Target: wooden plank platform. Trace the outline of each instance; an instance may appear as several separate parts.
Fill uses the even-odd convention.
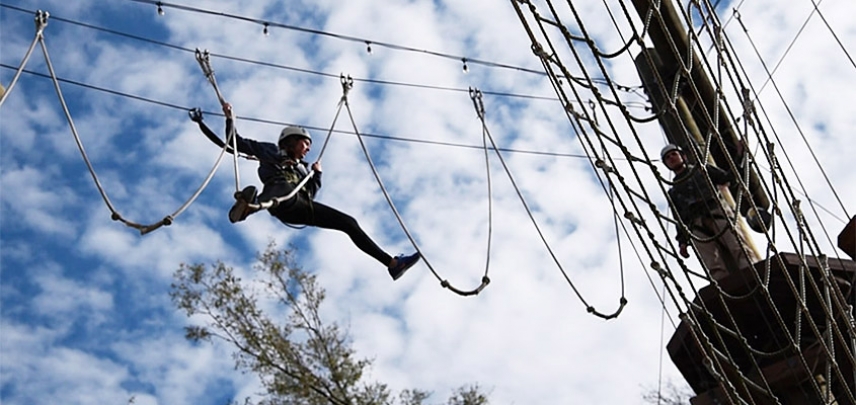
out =
[[[819,350],[817,333],[809,327],[809,319],[819,326],[820,334],[824,333],[826,316],[819,303],[824,299],[820,277],[820,266],[815,257],[807,257],[807,271],[801,273],[799,255],[784,253],[754,265],[762,281],[769,275],[768,289],[769,296],[765,295],[752,274],[748,272],[730,274],[719,282],[723,295],[712,285],[702,288],[693,302],[695,306],[693,312],[699,324],[695,331],[686,320],[682,321],[667,345],[672,360],[697,395],[693,404],[726,403],[720,382],[709,370],[700,347],[712,347],[717,355],[711,360],[721,365],[718,369],[736,388],[742,398],[751,395],[756,404],[776,403],[774,399],[764,393],[762,374],[777,397],[789,399],[789,404],[814,404],[817,397],[816,390],[794,389],[810,382],[821,366],[827,362],[825,351]],[[856,261],[850,260],[829,259],[829,267],[837,286],[851,305],[854,301],[851,283],[856,275]],[[799,309],[788,276],[800,292],[800,275],[805,277],[807,314],[803,312],[798,316]],[[836,356],[839,366],[849,370],[848,380],[852,384],[853,364],[842,358],[843,352]],[[808,279],[813,279],[821,289],[820,295],[809,286]],[[836,342],[836,351],[853,350]],[[799,347],[792,345],[790,336],[799,337]],[[746,384],[739,383],[741,374],[750,379]],[[844,313],[835,313],[840,323]],[[803,362],[800,358],[800,352],[809,361]],[[728,330],[723,330],[714,326],[719,324]],[[739,331],[741,338],[735,335],[733,331]],[[752,348],[747,351],[744,341]],[[838,404],[851,404],[840,400]]]
[[[856,216],[853,216],[838,237],[838,247],[856,261]]]

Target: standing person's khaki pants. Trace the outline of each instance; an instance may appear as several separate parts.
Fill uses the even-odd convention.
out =
[[[707,216],[698,218],[693,221],[690,228],[694,236],[706,242],[693,239],[692,243],[700,259],[708,269],[713,279],[720,280],[732,271],[737,271],[748,268],[751,264],[743,250],[745,243],[741,235],[730,228],[729,222],[724,211],[717,207]],[[716,234],[720,237],[711,240]],[[723,232],[720,231],[729,228]]]

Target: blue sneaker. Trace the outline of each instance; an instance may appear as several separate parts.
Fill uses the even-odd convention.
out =
[[[396,264],[388,269],[389,273],[394,280],[398,279],[411,267],[418,262],[420,258],[420,254],[418,252],[408,256],[403,255],[395,256]]]
[[[229,221],[233,223],[243,221],[247,216],[256,211],[249,207],[249,204],[254,204],[257,194],[257,188],[251,185],[244,188],[242,191],[235,193],[236,202],[229,211]]]

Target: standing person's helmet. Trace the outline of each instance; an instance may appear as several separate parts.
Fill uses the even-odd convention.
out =
[[[312,140],[310,135],[308,131],[304,128],[299,126],[286,126],[281,132],[278,142],[280,146],[290,137],[297,137],[302,138],[308,140],[311,145]]]
[[[679,153],[683,153],[683,150],[678,146],[674,144],[668,144],[661,150],[660,154],[661,160],[664,160],[665,156],[669,153],[673,151],[678,151]]]

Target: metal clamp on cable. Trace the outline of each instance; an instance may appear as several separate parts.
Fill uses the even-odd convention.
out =
[[[343,91],[343,98],[347,97],[348,93],[353,87],[353,82],[354,82],[350,75],[345,76],[342,72],[342,74],[340,74],[340,81],[342,85]]]
[[[43,31],[47,24],[49,16],[50,16],[49,12],[41,10],[37,10],[34,20],[38,34],[39,34]]]

